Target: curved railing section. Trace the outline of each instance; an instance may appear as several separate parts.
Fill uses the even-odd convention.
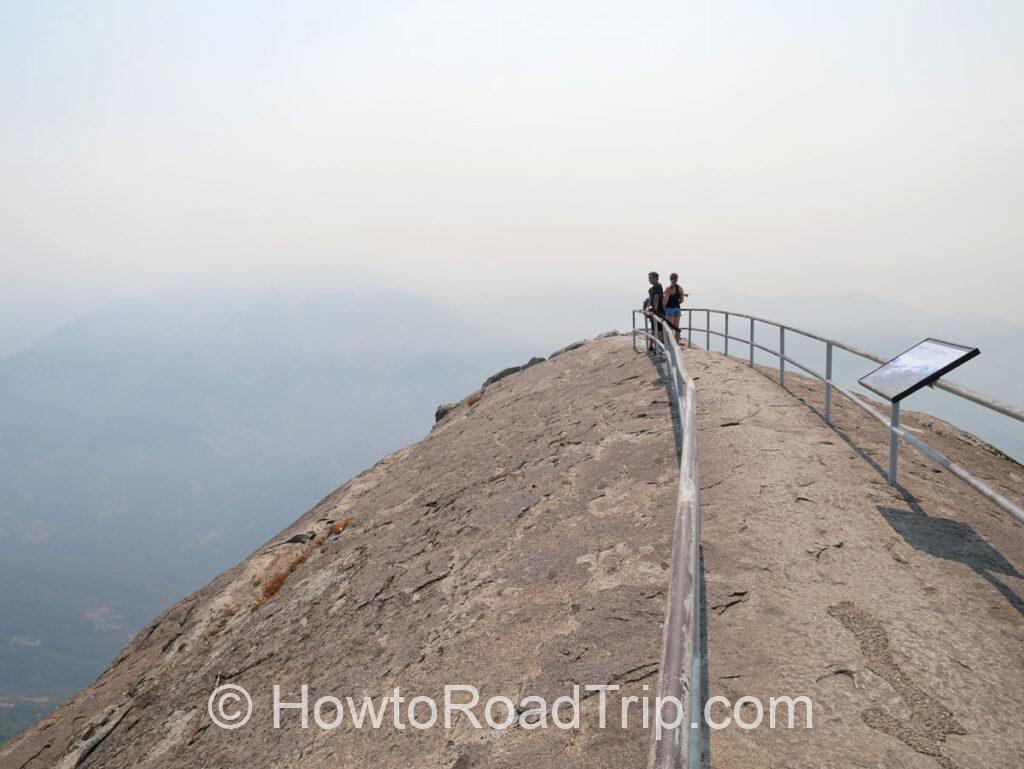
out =
[[[700,534],[699,464],[697,447],[696,388],[686,369],[674,333],[665,320],[634,309],[632,318],[634,351],[639,338],[651,342],[667,364],[675,399],[681,437],[681,456],[670,582],[657,694],[664,703],[670,697],[683,704],[686,712],[679,725],[652,732],[648,769],[695,769],[701,766],[701,677]],[[890,429],[889,482],[896,486],[899,441],[903,440],[946,469],[1008,513],[1024,523],[1024,510],[937,450],[899,426],[899,403],[893,404],[889,419],[832,379],[834,349],[839,349],[876,363],[886,363],[886,359],[837,340],[763,318],[725,310],[686,308],[687,324],[683,330],[691,347],[694,332],[706,334],[706,346],[710,351],[712,335],[724,339],[724,353],[728,356],[730,340],[748,348],[749,365],[753,367],[755,348],[778,359],[779,382],[784,388],[787,363],[824,383],[824,420],[831,425],[833,391],[839,393]],[[786,332],[826,343],[824,375],[786,354]],[[934,386],[1010,418],[1024,423],[1024,409],[940,379]],[[760,343],[756,339],[757,324],[771,327],[778,332],[778,350]],[[730,319],[742,319],[750,325],[748,338],[730,335]],[[724,315],[724,333],[711,328],[711,314]],[[693,326],[694,312],[704,316],[704,328]]]
[[[907,443],[963,481],[1003,510],[1024,523],[1024,509],[998,492],[937,450],[899,425],[899,403],[892,404],[888,418],[832,379],[833,350],[839,349],[876,363],[886,363],[886,359],[837,340],[756,316],[731,311],[702,308],[686,308],[687,317],[686,334],[691,345],[694,332],[706,335],[706,348],[710,349],[711,336],[724,339],[724,353],[729,355],[729,341],[737,342],[749,349],[749,364],[754,365],[754,349],[760,350],[778,359],[779,381],[785,387],[786,363],[790,364],[823,383],[825,387],[824,420],[831,424],[832,398],[834,390],[888,428],[890,435],[889,470],[888,479],[893,486],[897,485],[899,446],[901,441]],[[933,386],[1015,420],[1024,422],[1024,409],[941,379]],[[786,354],[787,333],[823,342],[826,346],[824,374]],[[756,341],[757,324],[770,327],[778,332],[778,350]],[[741,319],[749,323],[749,335],[745,339],[729,333],[731,319]],[[723,332],[711,328],[711,314],[724,316]],[[693,327],[694,314],[704,319],[704,327]]]
[[[656,703],[677,702],[683,705],[685,713],[679,720],[674,713],[665,713],[669,723],[679,721],[678,725],[652,731],[648,769],[675,769],[700,766],[701,747],[699,726],[702,707],[700,701],[701,648],[700,581],[700,516],[697,408],[695,383],[686,371],[679,345],[675,341],[673,330],[660,318],[647,318],[661,329],[660,339],[643,324],[637,329],[637,316],[648,317],[634,310],[633,323],[634,350],[638,336],[650,340],[665,358],[675,399],[681,437],[680,471],[673,539],[673,552]]]
[[[711,314],[724,315],[725,322],[724,333],[710,330],[710,334],[725,338],[727,355],[729,339],[748,345],[753,338],[756,322],[779,329],[783,347],[785,332],[789,331],[804,337],[823,342],[827,345],[826,364],[828,368],[832,349],[840,349],[879,364],[885,364],[889,360],[878,356],[849,344],[829,338],[804,330],[759,317],[731,311],[701,308],[687,309],[688,328],[688,341],[692,342],[692,331],[708,334]],[[1024,422],[1024,409],[940,378],[933,386],[953,394],[1018,421]],[[729,317],[749,320],[751,331],[750,339],[728,335]],[[705,327],[696,329],[692,324],[693,313],[703,313],[705,317]],[[823,381],[823,377],[807,369],[796,361],[786,358],[786,362],[789,362]],[[779,352],[755,343],[755,347],[778,358]],[[707,339],[707,349],[710,349],[710,335]]]

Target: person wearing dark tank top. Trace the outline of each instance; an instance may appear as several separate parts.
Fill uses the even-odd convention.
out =
[[[665,304],[665,314],[667,321],[673,326],[677,343],[681,342],[680,333],[681,306],[686,296],[681,286],[678,285],[678,273],[671,273],[669,277],[670,281],[670,285],[664,290]]]

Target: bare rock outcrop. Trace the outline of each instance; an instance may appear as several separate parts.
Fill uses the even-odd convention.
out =
[[[641,767],[650,739],[638,720],[598,727],[598,696],[583,696],[575,728],[476,728],[461,716],[448,729],[357,728],[346,719],[336,730],[302,726],[294,710],[272,724],[273,685],[292,703],[307,684],[310,702],[325,695],[381,698],[394,690],[442,699],[445,683],[474,685],[483,697],[566,696],[575,684],[622,686],[608,712],[617,714],[621,697],[651,694],[660,655],[679,467],[672,411],[658,362],[632,352],[629,338],[613,335],[566,348],[550,359],[519,369],[446,408],[425,440],[389,456],[336,491],[248,558],[147,625],[99,679],[0,751],[3,768],[202,767]],[[961,483],[906,449],[898,489],[884,481],[887,433],[853,406],[836,400],[834,428],[822,422],[820,385],[791,374],[781,389],[773,372],[710,352],[687,349],[686,362],[698,385],[707,694],[737,700],[808,696],[813,703],[813,728],[781,728],[732,726],[707,732],[706,765],[723,769],[758,767],[1021,767],[1024,759],[1024,529]],[[935,418],[910,412],[903,422],[963,466],[1020,502],[1024,469],[982,442]],[[216,727],[207,710],[209,694],[223,684],[242,686],[252,695],[252,718],[236,731]],[[749,723],[756,714],[749,702],[738,711]],[[716,705],[716,720],[734,712]]]
[[[754,695],[768,708],[771,697],[806,695],[815,704],[813,729],[726,729],[710,731],[710,765],[720,768],[834,766],[1009,769],[1024,766],[1024,732],[1019,719],[1024,701],[1024,527],[947,472],[906,446],[901,453],[899,489],[886,483],[888,432],[854,405],[837,396],[833,405],[835,429],[824,423],[822,384],[788,372],[783,390],[773,369],[750,368],[744,360],[691,349],[686,362],[698,385],[704,560],[707,599],[709,692],[735,700]],[[903,423],[926,441],[1018,503],[1024,499],[1024,468],[978,439],[932,416],[904,411]],[[727,712],[716,706],[716,719]]]
[[[675,447],[665,392],[647,359],[630,354],[628,341],[613,338],[592,342],[491,383],[451,409],[423,441],[389,456],[336,491],[248,558],[147,625],[99,679],[0,751],[0,765],[17,769],[58,767],[418,767],[640,765],[648,747],[638,718],[629,730],[600,730],[594,717],[597,697],[582,697],[579,729],[475,729],[461,719],[450,729],[356,729],[347,721],[335,731],[301,727],[297,714],[287,713],[278,730],[272,724],[272,686],[294,702],[306,683],[311,701],[325,695],[380,698],[397,686],[406,694],[442,698],[444,684],[476,685],[482,695],[555,697],[572,693],[573,684],[616,684],[636,695],[654,679],[659,655],[676,481]],[[226,682],[244,687],[253,700],[253,715],[243,728],[228,731],[213,725],[206,708],[212,690]]]

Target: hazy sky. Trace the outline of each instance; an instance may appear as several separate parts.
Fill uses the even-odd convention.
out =
[[[0,0],[0,350],[14,346],[109,299],[194,281],[268,283],[329,268],[368,274],[366,291],[397,284],[447,298],[488,284],[509,295],[569,285],[574,306],[585,312],[588,293],[643,286],[647,269],[678,270],[695,296],[710,285],[754,293],[867,292],[931,309],[987,311],[1022,323],[1024,203],[1024,2],[1007,2],[535,2],[390,2],[137,2]]]

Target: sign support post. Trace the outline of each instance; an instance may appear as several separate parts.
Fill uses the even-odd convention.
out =
[[[890,431],[889,474],[888,479],[891,486],[895,487],[897,483],[898,453],[899,447],[900,401],[892,401],[891,406]]]

